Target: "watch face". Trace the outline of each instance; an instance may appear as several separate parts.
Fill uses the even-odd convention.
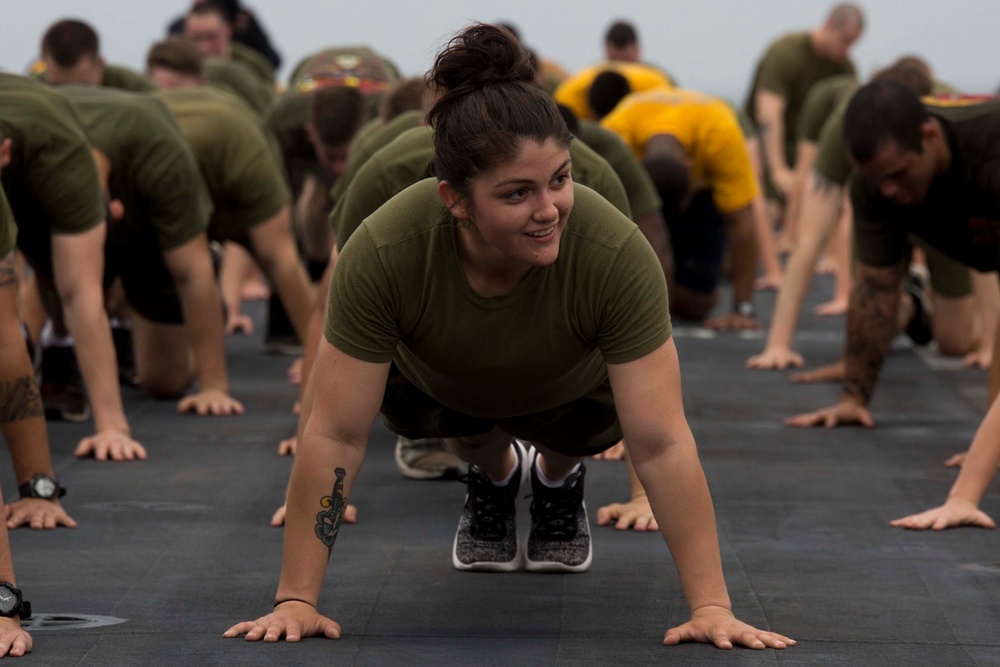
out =
[[[6,614],[12,611],[17,606],[18,602],[17,596],[15,592],[5,585],[0,585],[0,614]]]
[[[33,489],[36,497],[49,499],[55,496],[57,488],[55,481],[48,477],[38,477],[33,483]]]

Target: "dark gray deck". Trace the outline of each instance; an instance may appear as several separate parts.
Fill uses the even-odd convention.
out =
[[[406,481],[396,473],[392,458],[393,435],[378,425],[353,501],[360,506],[360,524],[343,529],[327,578],[321,608],[343,624],[344,639],[264,646],[220,637],[229,624],[267,612],[277,583],[282,532],[267,523],[282,496],[291,461],[276,456],[276,443],[291,432],[294,389],[285,384],[286,357],[264,356],[257,337],[232,341],[230,359],[235,394],[245,402],[249,414],[236,419],[177,418],[172,405],[125,394],[134,431],[151,452],[148,463],[115,464],[73,459],[72,450],[85,427],[49,424],[57,473],[71,491],[64,501],[81,528],[47,533],[16,530],[11,539],[18,579],[38,614],[118,616],[126,622],[102,628],[35,630],[35,651],[22,662],[46,666],[355,664],[364,665],[701,665],[1000,665],[1000,533],[975,529],[916,534],[888,528],[888,519],[940,503],[956,475],[940,462],[968,445],[983,412],[986,372],[932,369],[904,344],[896,345],[873,403],[877,429],[793,430],[781,426],[781,417],[832,402],[836,386],[790,386],[785,374],[744,371],[743,359],[762,348],[761,338],[722,334],[707,340],[700,331],[677,322],[686,409],[714,496],[727,581],[739,617],[796,638],[800,644],[783,652],[721,651],[705,645],[659,646],[665,629],[685,619],[686,607],[662,538],[594,528],[595,563],[586,575],[472,574],[453,570],[449,553],[464,490],[457,483]],[[592,517],[600,505],[627,497],[626,472],[622,463],[590,462],[586,498]],[[812,364],[834,360],[839,350],[842,320],[805,317],[800,347]],[[995,483],[983,508],[1000,519],[1000,494]],[[8,464],[1,479],[8,499],[16,490]],[[771,296],[760,298],[767,314]]]

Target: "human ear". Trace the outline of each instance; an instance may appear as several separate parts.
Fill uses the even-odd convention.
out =
[[[445,206],[456,220],[465,221],[470,219],[471,215],[463,197],[447,181],[440,181],[438,185],[438,194]]]

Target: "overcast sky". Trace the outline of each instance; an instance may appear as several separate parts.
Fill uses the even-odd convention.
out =
[[[405,74],[421,74],[431,63],[434,53],[449,35],[472,20],[515,22],[527,43],[542,56],[556,61],[571,71],[600,59],[602,34],[611,21],[624,17],[638,25],[645,59],[667,68],[687,87],[743,99],[754,63],[766,44],[781,33],[808,28],[821,22],[832,3],[825,0],[666,0],[543,2],[536,0],[428,0],[424,2],[317,0],[244,0],[258,16],[285,60],[282,75],[301,57],[324,46],[367,44],[391,58]],[[878,0],[862,3],[868,19],[868,28],[853,55],[863,75],[907,52],[921,55],[933,65],[938,78],[969,92],[993,92],[1000,83],[1000,3],[996,0]],[[139,69],[149,45],[163,35],[166,24],[188,6],[184,0],[43,0],[36,2],[0,0],[5,15],[0,32],[0,68],[22,73],[36,55],[41,34],[50,23],[65,17],[83,18],[98,30],[106,59]]]

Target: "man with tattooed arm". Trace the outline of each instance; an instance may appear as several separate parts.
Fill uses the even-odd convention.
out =
[[[982,271],[997,271],[1000,254],[997,227],[1000,217],[1000,100],[968,100],[950,105],[924,104],[908,87],[893,81],[876,81],[861,88],[852,99],[844,115],[844,138],[856,175],[850,191],[854,214],[855,249],[858,266],[849,304],[843,393],[836,406],[790,418],[786,423],[796,426],[835,425],[845,423],[875,424],[868,407],[883,362],[896,331],[902,280],[910,234],[959,262]],[[1000,372],[1000,355],[994,355],[991,376],[994,394]]]

